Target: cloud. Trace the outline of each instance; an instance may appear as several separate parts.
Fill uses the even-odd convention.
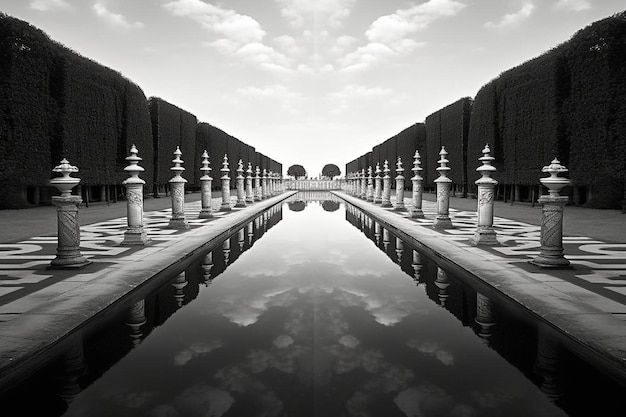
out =
[[[301,95],[291,90],[284,85],[278,84],[274,84],[262,87],[252,86],[238,88],[235,93],[248,101],[251,99],[259,99],[266,103],[268,99],[274,99],[280,102],[280,108],[284,111],[293,114],[299,114],[300,103],[303,99]]]
[[[144,28],[144,24],[140,22],[129,22],[126,17],[120,14],[114,13],[107,9],[104,2],[98,0],[92,7],[98,16],[104,20],[111,25],[127,30]]]
[[[298,28],[307,25],[318,27],[327,25],[333,28],[337,28],[341,26],[343,22],[351,13],[351,9],[357,0],[275,0],[281,8],[281,15],[287,19],[292,27]]]
[[[431,23],[441,18],[455,16],[466,6],[462,2],[455,0],[430,0],[424,3],[405,9],[398,10],[394,13],[377,18],[369,27],[365,33],[368,43],[358,48],[346,56],[342,63],[342,71],[351,71],[367,69],[384,60],[388,60],[393,54],[398,56],[407,54],[419,47],[424,46],[426,42],[419,42],[411,38],[412,35],[429,27]]]
[[[290,71],[289,67],[290,63],[289,59],[283,54],[262,42],[266,34],[259,22],[250,16],[237,13],[233,10],[227,9],[197,0],[174,0],[163,5],[164,8],[174,15],[191,19],[201,24],[204,29],[211,33],[220,36],[216,40],[203,43],[214,48],[223,54],[240,58],[246,62],[254,64],[263,69],[281,72]],[[290,41],[283,37],[279,37],[277,41],[279,45],[284,45]]]
[[[554,6],[555,9],[562,9],[576,11],[581,11],[586,10],[591,8],[591,4],[586,0],[559,0]]]
[[[407,9],[398,10],[393,14],[382,16],[374,21],[366,32],[366,36],[370,42],[378,42],[388,44],[392,44],[405,38],[409,35],[427,28],[432,22],[441,18],[454,16],[460,12],[466,5],[457,0],[430,0],[426,2]]]
[[[47,11],[55,9],[63,9],[67,10],[71,9],[71,5],[64,0],[36,0],[31,2],[30,8],[41,11]]]
[[[495,23],[490,21],[485,23],[484,27],[488,28],[501,29],[512,26],[518,25],[522,21],[529,17],[532,13],[535,7],[532,3],[526,2],[519,11],[503,16],[500,22]]]
[[[382,87],[370,87],[354,84],[346,85],[342,90],[329,94],[326,99],[331,102],[331,113],[336,115],[343,113],[351,108],[353,102],[361,102],[365,99],[374,97],[377,98],[393,95],[393,89]]]

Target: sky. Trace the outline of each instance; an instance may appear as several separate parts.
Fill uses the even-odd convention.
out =
[[[120,72],[142,88],[147,97],[160,97],[237,138],[282,164],[285,175],[289,165],[302,164],[310,176],[318,176],[325,164],[334,163],[344,172],[345,164],[373,147],[461,97],[474,97],[480,88],[499,74],[553,48],[590,23],[626,9],[624,0],[163,0],[0,0],[0,11],[26,21],[46,32],[50,37],[86,57]]]

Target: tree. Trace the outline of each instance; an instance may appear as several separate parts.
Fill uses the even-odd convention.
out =
[[[338,166],[334,164],[327,164],[323,167],[322,171],[322,175],[328,177],[331,179],[342,174]]]
[[[296,165],[293,165],[288,168],[287,175],[292,176],[298,179],[298,177],[305,177],[307,173],[306,172],[306,171],[302,165],[294,164]]]

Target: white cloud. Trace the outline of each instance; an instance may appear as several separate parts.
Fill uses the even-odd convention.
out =
[[[144,24],[140,22],[129,22],[126,17],[120,14],[114,13],[108,10],[105,5],[103,1],[97,1],[92,7],[98,16],[103,19],[107,22],[112,25],[126,30],[143,28]]]
[[[427,2],[405,9],[398,10],[392,14],[379,17],[371,24],[365,33],[368,43],[358,48],[353,52],[347,55],[343,61],[342,66],[342,71],[353,71],[366,69],[383,60],[387,60],[391,55],[405,55],[426,43],[419,42],[411,38],[412,35],[429,27],[431,23],[439,19],[457,15],[466,5],[458,0],[428,0]]]
[[[301,95],[289,89],[287,86],[279,84],[275,84],[262,87],[251,86],[240,88],[236,90],[236,95],[243,97],[248,101],[251,99],[260,99],[266,106],[269,99],[278,100],[280,103],[280,108],[284,111],[293,114],[298,114],[299,112],[300,104],[303,99]]]
[[[500,29],[516,25],[527,18],[531,15],[535,7],[532,3],[528,2],[523,4],[522,8],[519,11],[503,16],[500,22],[488,22],[483,25],[487,28],[491,28]]]
[[[354,84],[346,85],[342,90],[329,94],[326,99],[331,102],[331,114],[337,115],[343,113],[353,107],[355,103],[360,103],[365,99],[374,97],[378,98],[393,95],[393,89],[382,87],[370,87]]]
[[[221,37],[204,44],[216,49],[223,54],[235,56],[247,62],[252,63],[263,69],[276,72],[283,72],[290,71],[289,67],[290,63],[285,55],[266,45],[262,42],[266,34],[258,21],[247,15],[243,15],[231,10],[197,0],[174,0],[163,5],[163,7],[174,15],[191,19],[201,24],[203,28],[212,33]],[[284,37],[278,37],[277,43],[284,45],[288,40]]]
[[[591,4],[586,0],[559,0],[554,6],[555,9],[564,9],[568,10],[579,11],[586,10],[591,8]]]
[[[283,35],[275,38],[274,39],[275,44],[282,50],[290,54],[296,54],[300,52],[300,49],[297,44],[295,38],[287,35]]]
[[[444,17],[456,16],[466,5],[457,0],[430,0],[426,2],[407,9],[398,10],[393,14],[382,16],[375,20],[366,32],[366,36],[370,42],[379,42],[389,44],[405,39],[408,35],[425,29],[434,21]]]
[[[67,10],[71,9],[71,5],[64,0],[36,0],[31,2],[30,8],[41,11],[47,11],[55,9],[63,9]]]
[[[294,27],[301,27],[306,24],[314,26],[329,26],[333,28],[337,28],[341,26],[343,22],[351,13],[351,9],[357,0],[275,0],[281,8],[281,13],[290,23]]]

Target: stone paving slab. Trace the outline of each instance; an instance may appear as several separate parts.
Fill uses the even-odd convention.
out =
[[[45,269],[56,254],[57,238],[48,236],[35,236],[22,241],[0,244],[0,383],[11,377],[13,370],[27,361],[34,363],[44,357],[47,349],[108,307],[148,280],[201,250],[213,240],[244,224],[266,209],[290,196],[294,192],[287,192],[243,208],[235,208],[227,212],[217,211],[222,201],[215,198],[212,204],[215,210],[213,219],[198,219],[200,201],[185,203],[185,215],[190,225],[188,230],[166,229],[171,215],[171,208],[144,213],[144,228],[152,241],[146,246],[120,246],[127,224],[125,216],[81,226],[81,253],[93,263],[76,271]]]
[[[408,213],[381,206],[341,192],[332,193],[369,214],[382,224],[408,239],[433,257],[444,260],[449,268],[468,272],[506,297],[513,300],[561,331],[566,335],[602,357],[620,375],[626,375],[626,257],[626,243],[607,242],[584,236],[564,236],[564,252],[574,268],[565,270],[553,270],[541,269],[529,263],[540,251],[540,226],[494,216],[494,226],[500,246],[474,246],[470,241],[477,223],[476,212],[449,209],[453,229],[438,230],[431,227],[437,212],[436,202],[423,201],[424,219],[411,219]],[[410,200],[406,199],[407,208]]]

